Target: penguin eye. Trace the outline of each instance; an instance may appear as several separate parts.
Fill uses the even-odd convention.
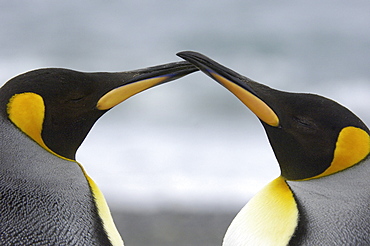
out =
[[[85,96],[78,96],[74,97],[71,97],[70,101],[74,102],[78,102],[82,100],[84,97]]]
[[[299,128],[302,128],[308,130],[313,130],[317,129],[317,127],[313,120],[310,119],[305,117],[299,117],[295,116],[294,118],[293,116],[293,120],[296,124],[298,129]]]
[[[309,122],[304,119],[299,118],[295,117],[295,120],[298,124],[308,127],[310,126]]]
[[[90,88],[79,88],[77,85],[76,88],[71,88],[71,89],[68,94],[67,99],[69,101],[72,103],[77,103],[84,100],[88,98],[92,95],[92,92]]]
[[[75,103],[82,101],[86,96],[84,93],[75,92],[74,94],[73,92],[69,94],[68,101]]]

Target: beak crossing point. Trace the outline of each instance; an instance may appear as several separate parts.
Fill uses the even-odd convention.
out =
[[[183,52],[179,52],[177,55],[195,65],[206,74],[222,85],[235,95],[239,99],[261,120],[265,123],[271,126],[275,127],[279,127],[279,119],[275,112],[262,100],[257,96],[250,84],[251,80],[222,65],[211,59],[199,53],[190,51],[185,51]]]

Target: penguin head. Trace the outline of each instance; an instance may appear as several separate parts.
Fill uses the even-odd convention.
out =
[[[344,170],[360,162],[367,157],[370,151],[370,145],[369,130],[359,118],[348,109],[333,101],[324,97],[312,94],[292,93],[276,90],[247,78],[199,53],[187,51],[178,53],[179,56],[192,63],[209,76],[225,87],[240,99],[260,120],[266,132],[280,167],[281,175],[288,180],[301,180],[322,177]]]
[[[108,110],[130,97],[151,87],[179,78],[198,69],[188,62],[176,62],[127,72],[107,73],[108,72],[87,73],[58,68],[39,69],[22,74],[8,81],[0,90],[0,115],[13,123],[22,131],[47,150],[63,158],[74,160],[76,151],[87,135],[94,123]]]

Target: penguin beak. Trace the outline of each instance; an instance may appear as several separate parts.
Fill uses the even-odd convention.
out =
[[[124,85],[121,85],[109,91],[102,96],[97,102],[96,107],[99,110],[107,110],[115,106],[124,101],[130,97],[138,93],[155,86],[161,84],[174,80],[181,77],[198,70],[194,65],[188,62],[176,62],[132,71],[131,72],[132,76],[129,80],[125,81]],[[122,75],[127,77],[127,71]],[[118,75],[121,73],[117,73]]]
[[[188,61],[196,66],[203,72],[226,88],[231,92],[253,112],[260,120],[269,125],[275,127],[279,127],[279,119],[277,115],[272,108],[267,105],[263,100],[259,98],[252,85],[253,81],[220,64],[213,60],[199,53],[190,51],[186,51],[177,53],[178,56]]]

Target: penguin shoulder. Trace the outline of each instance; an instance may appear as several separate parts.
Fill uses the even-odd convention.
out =
[[[299,223],[298,228],[292,241],[299,245],[307,243],[319,244],[326,243],[339,242],[343,245],[370,245],[370,217],[368,216],[370,213],[370,181],[368,177],[370,170],[370,157],[358,164],[338,173],[316,179],[301,181],[286,181],[293,192],[299,209]]]

